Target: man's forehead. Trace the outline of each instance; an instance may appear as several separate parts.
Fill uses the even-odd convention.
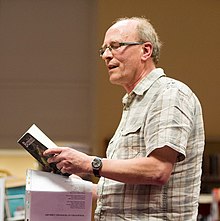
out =
[[[111,26],[107,31],[105,35],[105,41],[112,41],[125,40],[129,37],[133,37],[136,36],[136,24],[132,21],[123,20],[123,21],[118,22]]]
[[[124,19],[126,20],[122,20],[117,22],[110,27],[123,28],[123,27],[127,28],[132,26],[133,27],[137,25],[138,23],[138,21],[130,19]]]
[[[130,32],[134,32],[136,28],[137,24],[137,22],[133,20],[124,20],[120,21],[112,25],[108,30],[118,30],[119,32],[121,31],[123,33]]]

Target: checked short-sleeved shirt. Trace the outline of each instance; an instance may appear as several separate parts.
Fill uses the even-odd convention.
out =
[[[122,220],[135,221],[196,221],[197,217],[198,203],[200,188],[202,158],[204,147],[204,132],[201,106],[195,94],[184,84],[176,80],[166,77],[163,70],[158,68],[154,70],[141,81],[130,94],[126,94],[123,99],[124,106],[121,121],[114,135],[110,141],[107,150],[107,159],[126,159],[146,157],[153,151],[158,148],[162,148],[168,146],[178,152],[178,159],[174,166],[171,176],[168,182],[162,186],[140,184],[128,184],[101,177],[98,184],[98,193],[99,197],[95,214],[95,221],[118,221]]]

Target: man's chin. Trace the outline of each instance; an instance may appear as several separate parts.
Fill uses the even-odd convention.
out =
[[[109,71],[109,81],[113,84],[118,85],[122,85],[122,75],[119,73],[115,73],[117,72],[113,73],[114,72],[110,73]]]
[[[115,76],[114,75],[110,75],[109,80],[112,84],[118,84],[119,79]]]

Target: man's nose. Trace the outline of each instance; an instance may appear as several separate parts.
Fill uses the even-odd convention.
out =
[[[105,60],[107,58],[112,57],[112,50],[108,47],[107,46],[102,56],[102,59]]]

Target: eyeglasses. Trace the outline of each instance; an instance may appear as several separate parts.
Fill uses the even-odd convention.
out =
[[[137,45],[141,45],[145,43],[146,42],[111,42],[109,46],[105,46],[100,49],[99,51],[100,57],[102,57],[107,48],[111,51],[114,50],[116,50],[122,46],[126,46]]]

